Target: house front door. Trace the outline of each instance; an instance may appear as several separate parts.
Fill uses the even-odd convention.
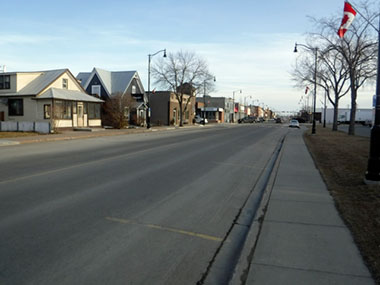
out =
[[[84,125],[84,113],[83,104],[82,102],[78,102],[77,109],[77,126],[79,127],[83,127]]]

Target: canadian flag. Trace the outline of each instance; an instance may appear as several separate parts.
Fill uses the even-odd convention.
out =
[[[346,1],[344,7],[344,13],[340,28],[339,27],[338,34],[341,39],[343,37],[349,26],[350,26],[356,15],[356,11],[355,11],[350,3]]]

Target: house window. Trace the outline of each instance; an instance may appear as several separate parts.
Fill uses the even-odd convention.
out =
[[[132,94],[136,94],[137,92],[136,86],[134,85],[132,85]]]
[[[64,78],[62,80],[62,88],[64,89],[68,89],[68,79]]]
[[[23,116],[23,99],[9,99],[8,102],[8,112],[9,116]]]
[[[54,108],[54,112],[55,118],[60,119],[72,119],[72,102],[68,101],[64,101],[56,100],[55,103]]]
[[[51,105],[49,104],[45,104],[44,107],[44,119],[50,119],[51,117]]]
[[[101,97],[101,86],[99,85],[92,85],[91,88],[91,94],[94,95],[98,95],[96,96]]]
[[[0,75],[0,89],[10,89],[10,75]]]
[[[100,119],[100,104],[94,103],[88,103],[88,118],[91,119]]]

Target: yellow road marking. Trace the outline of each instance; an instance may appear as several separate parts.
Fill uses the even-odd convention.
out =
[[[177,229],[151,224],[146,224],[140,223],[125,219],[116,218],[110,217],[106,217],[107,220],[124,224],[127,224],[138,225],[153,229],[165,231],[182,234],[184,235],[197,237],[202,239],[209,240],[217,242],[220,242],[224,239],[217,237],[188,231]]]

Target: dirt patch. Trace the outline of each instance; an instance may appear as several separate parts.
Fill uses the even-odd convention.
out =
[[[40,135],[38,133],[30,132],[0,132],[0,139],[4,138],[21,137],[32,136],[36,136]]]
[[[332,132],[330,129],[318,127],[315,135],[311,135],[309,131],[305,133],[304,138],[307,145],[326,183],[329,190],[334,198],[337,208],[346,224],[350,229],[365,261],[370,269],[377,284],[380,284],[380,186],[370,186],[365,184],[363,179],[367,168],[369,149],[369,138],[354,136],[349,136],[342,132]]]

